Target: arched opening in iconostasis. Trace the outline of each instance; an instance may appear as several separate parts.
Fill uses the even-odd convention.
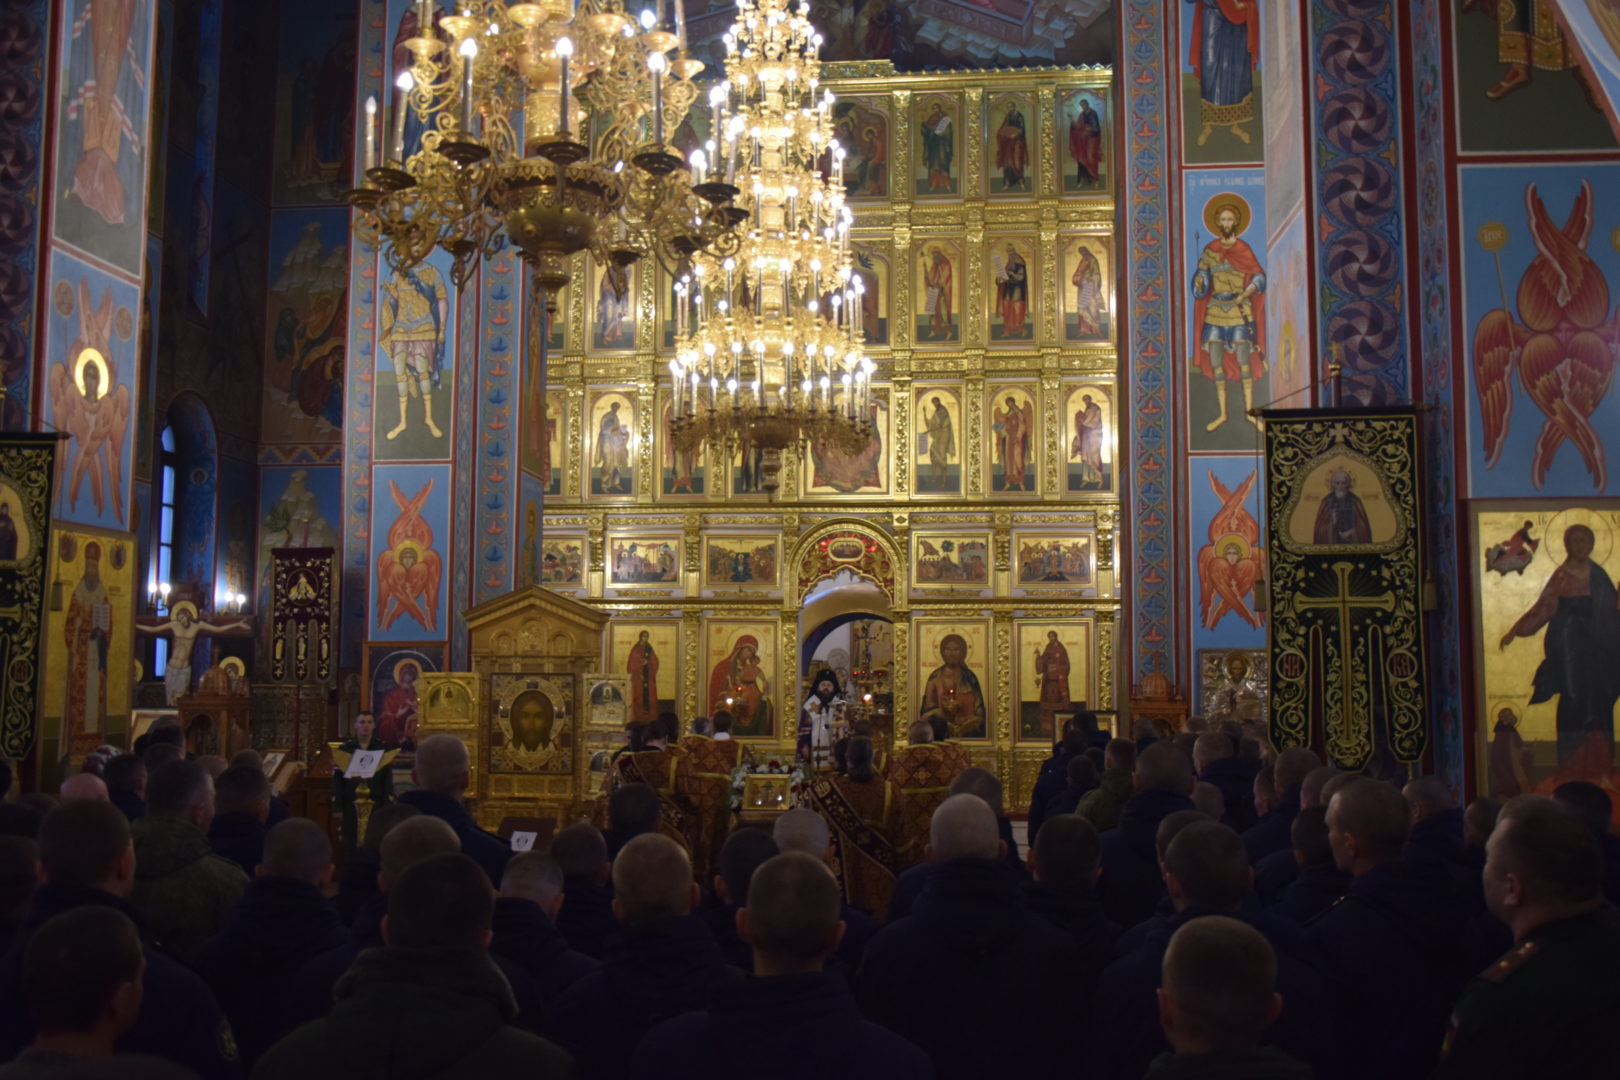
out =
[[[839,679],[839,694],[848,702],[870,702],[872,707],[886,711],[892,708],[894,659],[893,618],[888,595],[875,584],[846,569],[816,583],[806,595],[799,615],[798,700],[803,700],[809,692],[811,679],[824,670],[831,670]]]

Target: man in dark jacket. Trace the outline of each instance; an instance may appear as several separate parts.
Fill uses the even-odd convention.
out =
[[[1293,852],[1299,872],[1275,903],[1267,908],[1302,927],[1331,907],[1347,892],[1351,879],[1350,875],[1336,866],[1329,840],[1325,807],[1315,806],[1301,810],[1291,829]]]
[[[462,852],[483,867],[492,884],[500,881],[506,864],[512,853],[509,843],[479,827],[463,805],[462,798],[471,781],[469,760],[466,746],[453,735],[441,733],[426,737],[418,746],[412,775],[417,787],[401,796],[399,801],[448,823],[459,839]]]
[[[1327,822],[1336,864],[1354,878],[1344,898],[1305,929],[1307,955],[1329,983],[1347,1037],[1331,1070],[1318,1069],[1323,1078],[1376,1076],[1399,1080],[1427,1077],[1435,1064],[1451,1005],[1467,974],[1467,919],[1461,918],[1447,876],[1436,867],[1402,859],[1410,828],[1410,808],[1398,789],[1384,782],[1358,778],[1339,789],[1328,804]]]
[[[103,780],[107,784],[110,801],[132,821],[142,816],[146,810],[145,795],[147,772],[143,760],[135,754],[121,754],[109,761],[103,770]]]
[[[1047,921],[1070,938],[1075,955],[1068,992],[1078,1000],[1086,1000],[1094,989],[1097,977],[1109,961],[1119,929],[1106,918],[1096,892],[1101,856],[1100,836],[1087,820],[1071,813],[1048,817],[1046,827],[1031,848],[1029,860],[1033,880],[1024,883],[1023,894],[1027,908]]]
[[[882,929],[869,944],[856,982],[863,1013],[928,1052],[940,1079],[1052,1075],[1066,1052],[1062,1041],[1051,1037],[1005,1038],[1009,1031],[1044,1032],[1060,1031],[1071,1018],[1072,1003],[1067,990],[1074,961],[1068,938],[1022,905],[1018,878],[1008,872],[994,812],[976,795],[951,795],[932,815],[928,855],[935,867],[910,916]],[[941,1007],[944,1002],[974,1001],[972,1009]]]
[[[757,868],[779,852],[772,834],[760,828],[739,828],[726,838],[719,856],[719,870],[712,883],[717,902],[700,912],[699,916],[709,928],[727,964],[745,972],[752,972],[753,950],[739,935],[737,929],[737,912],[746,904],[750,879]]]
[[[1196,919],[1179,928],[1165,950],[1158,1001],[1159,1021],[1172,1051],[1154,1060],[1146,1080],[1310,1080],[1313,1070],[1274,1047],[1261,1047],[1262,1038],[1285,1005],[1277,990],[1277,961],[1267,939],[1245,923],[1219,915]]]
[[[368,906],[380,907],[382,894],[378,879],[381,870],[380,851],[384,837],[397,825],[422,813],[415,808],[395,801],[372,810],[362,843],[345,859],[334,904],[344,926],[352,926],[361,911]]]
[[[986,769],[970,767],[958,774],[949,787],[949,795],[970,794],[978,796],[992,809],[997,819],[998,833],[1005,847],[1004,859],[1020,879],[1024,878],[1028,872],[1024,858],[1020,855],[1011,822],[1004,813],[1003,786],[995,775]]]
[[[1045,817],[1051,817],[1074,814],[1085,795],[1098,787],[1099,780],[1096,770],[1089,757],[1082,753],[1071,757],[1067,763],[1065,773],[1065,787],[1050,799],[1045,809]],[[1036,838],[1032,832],[1031,843]]]
[[[1075,810],[1101,833],[1116,828],[1125,804],[1134,792],[1134,774],[1137,757],[1137,747],[1131,740],[1120,738],[1109,742],[1105,751],[1105,768],[1099,779],[1098,787],[1083,797]]]
[[[172,954],[182,957],[222,929],[247,884],[247,876],[237,864],[213,852],[206,835],[215,810],[213,781],[203,765],[194,760],[176,759],[158,768],[148,784],[148,813],[131,825],[137,859],[136,881],[130,899],[142,913],[147,936]]]
[[[1199,779],[1212,784],[1220,790],[1226,811],[1221,821],[1241,833],[1258,821],[1255,811],[1253,793],[1254,778],[1260,767],[1258,759],[1238,757],[1231,739],[1225,734],[1209,732],[1198,736],[1193,749],[1194,767]]]
[[[244,1065],[250,1068],[266,1050],[295,1026],[298,1015],[286,1007],[298,992],[297,979],[301,967],[316,955],[341,945],[347,936],[334,909],[321,894],[333,875],[331,842],[325,831],[308,819],[291,818],[268,832],[263,859],[222,933],[202,944],[190,957],[190,965],[206,980],[233,1026]]]
[[[1291,825],[1290,823],[1289,844],[1264,856],[1255,863],[1255,892],[1263,905],[1275,904],[1298,875],[1299,866],[1293,854]],[[1323,766],[1309,772],[1301,783],[1299,791],[1299,811],[1319,806],[1325,808],[1329,789],[1335,790],[1349,779],[1348,775],[1331,766]]]
[[[1425,776],[1409,781],[1402,790],[1412,810],[1412,826],[1406,852],[1407,860],[1429,863],[1441,869],[1452,883],[1457,898],[1471,918],[1480,916],[1486,911],[1481,877],[1483,868],[1482,852],[1468,849],[1464,840],[1464,808],[1454,805],[1450,791],[1437,777]]]
[[[1047,814],[1046,806],[1066,788],[1068,762],[1083,754],[1087,746],[1075,721],[1071,719],[1065,725],[1053,754],[1042,763],[1032,794],[1027,820],[1027,835],[1032,845]]]
[[[1613,806],[1609,795],[1599,785],[1586,781],[1569,781],[1559,785],[1552,795],[1554,799],[1572,808],[1587,825],[1597,840],[1603,860],[1604,873],[1603,892],[1609,903],[1620,907],[1620,839],[1613,834],[1612,824]]]
[[[53,916],[85,906],[114,907],[139,924],[138,912],[126,901],[135,881],[136,861],[128,820],[110,802],[74,801],[57,806],[45,820],[40,837],[40,861],[46,880],[34,894],[32,910],[0,966],[0,1060],[10,1060],[35,1037],[20,979],[21,957],[36,930]],[[116,1045],[121,1052],[154,1054],[191,1069],[206,1080],[235,1080],[240,1074],[234,1037],[211,992],[201,978],[159,950],[145,946],[144,992],[135,1025]]]
[[[564,828],[552,839],[551,854],[563,872],[565,901],[556,918],[556,926],[573,949],[597,959],[602,958],[607,937],[618,928],[612,909],[611,866],[606,842],[602,833],[589,823],[581,822]]]
[[[644,783],[629,783],[618,786],[608,798],[608,828],[604,835],[607,851],[607,859],[611,862],[626,843],[637,836],[657,831],[660,815],[660,797],[655,789]]]
[[[613,1080],[624,1075],[637,1042],[657,1023],[684,1013],[709,1007],[718,991],[742,976],[727,966],[707,926],[691,914],[699,896],[687,854],[673,839],[651,832],[628,842],[613,863],[614,911],[621,928],[607,940],[603,968],[573,984],[548,1019],[548,1030],[575,1056],[581,1080]]]
[[[1301,807],[1301,789],[1306,776],[1322,765],[1320,758],[1306,747],[1292,747],[1282,751],[1273,768],[1276,805],[1254,825],[1242,834],[1251,865],[1256,865],[1267,855],[1290,848],[1290,828]]]
[[[798,852],[815,857],[831,867],[836,856],[828,823],[819,813],[802,807],[788,810],[779,815],[772,829],[772,837],[781,853]],[[854,974],[858,970],[867,944],[878,929],[877,921],[864,911],[841,901],[840,918],[844,925],[842,939],[834,955],[827,960],[824,970],[845,978],[847,983],[852,983]]]
[[[39,884],[40,874],[38,847],[35,840],[12,836],[0,836],[0,957],[9,949],[12,941],[28,916],[32,897]]]
[[[1154,843],[1159,823],[1172,812],[1194,809],[1190,796],[1194,781],[1190,761],[1183,752],[1170,742],[1156,742],[1138,757],[1133,782],[1135,792],[1123,807],[1118,828],[1102,833],[1102,875],[1098,891],[1110,920],[1127,929],[1150,917],[1165,894]]]
[[[553,1008],[565,991],[581,978],[601,968],[600,962],[570,948],[553,922],[565,902],[563,871],[552,857],[531,851],[515,854],[508,863],[495,904],[491,953],[498,960],[518,965],[534,979],[546,1009]]]
[[[1183,926],[1211,915],[1224,915],[1253,926],[1267,938],[1279,957],[1281,990],[1288,1004],[1285,1023],[1271,1032],[1268,1040],[1299,1056],[1321,1057],[1320,1039],[1327,1017],[1322,980],[1296,957],[1300,941],[1298,928],[1262,915],[1251,894],[1252,875],[1241,840],[1235,832],[1215,821],[1187,823],[1169,842],[1164,857],[1164,874],[1174,914],[1151,923],[1136,948],[1123,954],[1105,970],[1099,982],[1091,1014],[1092,1042],[1099,1057],[1094,1075],[1109,1080],[1135,1080],[1167,1046],[1155,1014],[1155,990],[1169,943]]]
[[[841,931],[839,887],[825,864],[811,855],[794,852],[773,857],[754,872],[745,907],[739,911],[739,930],[752,948],[754,977],[720,992],[709,1009],[668,1020],[652,1029],[637,1048],[630,1076],[652,1080],[674,1077],[770,1075],[784,1080],[822,1080],[833,1077],[851,1080],[925,1080],[935,1075],[929,1060],[917,1047],[862,1017],[844,981],[823,971],[823,965],[836,948]]]
[[[232,766],[223,771],[215,782],[215,813],[208,830],[208,840],[215,853],[233,861],[251,878],[263,856],[271,791],[269,783],[261,771],[243,766]]]
[[[567,1056],[554,1045],[513,1025],[517,1010],[510,987],[487,955],[495,896],[479,864],[458,853],[427,858],[404,872],[390,890],[387,913],[382,923],[385,945],[362,954],[338,987],[331,1015],[300,1027],[266,1053],[253,1073],[254,1080],[318,1080],[388,1076],[393,1080],[455,1080],[501,1076],[559,1080],[569,1075]]]

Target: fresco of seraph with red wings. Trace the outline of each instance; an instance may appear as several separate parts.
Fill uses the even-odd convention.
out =
[[[422,509],[433,489],[434,481],[430,478],[415,495],[407,497],[395,481],[388,480],[391,495],[400,512],[387,531],[387,545],[377,558],[377,616],[379,629],[387,630],[403,615],[409,615],[431,633],[436,631],[442,563],[439,553],[433,548],[434,538],[432,527],[422,515]]]
[[[1558,454],[1567,442],[1578,457],[1598,492],[1607,489],[1606,448],[1591,418],[1608,394],[1620,348],[1620,321],[1612,310],[1610,290],[1605,274],[1588,250],[1594,223],[1594,197],[1591,183],[1583,179],[1563,226],[1556,225],[1534,182],[1526,185],[1523,201],[1536,254],[1518,280],[1513,305],[1509,305],[1500,258],[1507,236],[1504,227],[1490,222],[1480,229],[1479,243],[1495,255],[1501,305],[1482,316],[1474,331],[1471,359],[1482,423],[1481,439],[1485,468],[1494,469],[1502,461],[1514,418],[1514,375],[1542,417],[1530,464],[1530,482],[1541,490]],[[1519,421],[1535,423],[1531,415]]]
[[[1214,472],[1209,472],[1208,483],[1221,504],[1208,525],[1208,542],[1197,555],[1202,625],[1212,629],[1229,614],[1234,614],[1255,629],[1262,628],[1264,615],[1251,608],[1250,598],[1264,567],[1265,549],[1259,544],[1260,526],[1245,504],[1256,482],[1258,472],[1251,472],[1235,489],[1228,489]]]

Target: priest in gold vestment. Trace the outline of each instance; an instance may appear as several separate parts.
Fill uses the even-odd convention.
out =
[[[955,743],[934,741],[934,728],[927,720],[913,722],[908,732],[909,746],[895,753],[887,775],[897,789],[899,805],[896,845],[901,857],[902,869],[921,862],[933,813],[948,795],[950,784],[971,762],[965,750]]]

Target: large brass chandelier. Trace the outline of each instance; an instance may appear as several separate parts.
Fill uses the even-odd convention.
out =
[[[856,453],[872,436],[872,362],[864,355],[860,281],[852,274],[849,231],[853,217],[844,204],[841,149],[832,133],[833,93],[820,85],[819,35],[809,21],[806,0],[739,0],[736,19],[726,37],[725,80],[710,91],[711,138],[690,162],[695,176],[723,178],[747,224],[731,241],[699,246],[676,283],[676,356],[671,362],[674,445],[683,450],[709,444],[731,455],[746,447],[760,452],[762,487],[775,494],[784,450],[808,441],[814,452]]]
[[[418,32],[404,42],[413,64],[397,75],[393,96],[380,110],[374,98],[366,103],[365,182],[346,197],[360,212],[355,230],[366,242],[383,243],[388,263],[400,272],[419,263],[438,247],[454,256],[453,280],[464,286],[482,256],[492,255],[508,237],[534,269],[537,290],[552,295],[570,280],[570,256],[588,249],[600,265],[627,265],[650,255],[675,273],[699,250],[731,250],[746,214],[733,203],[737,188],[699,173],[665,142],[698,96],[693,80],[705,66],[686,52],[683,0],[674,0],[672,29],[665,13],[669,0],[645,0],[646,9],[632,14],[622,0],[456,1],[451,14],[438,14],[437,0],[419,0],[414,9]]]

